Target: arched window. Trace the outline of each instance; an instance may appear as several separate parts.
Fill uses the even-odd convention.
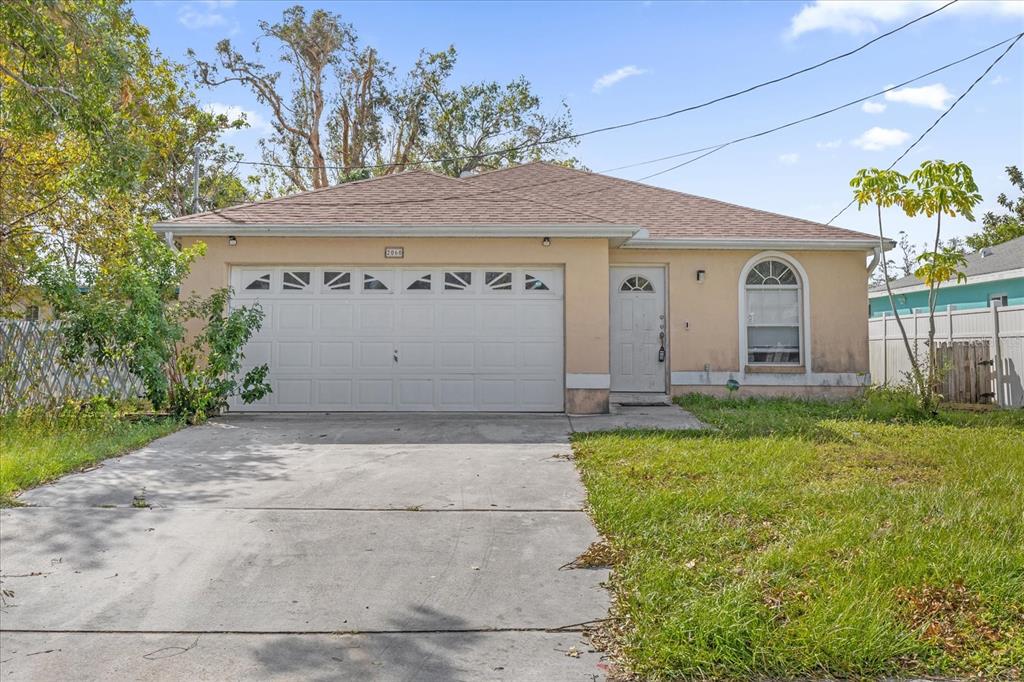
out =
[[[801,364],[804,352],[803,345],[802,283],[799,275],[792,265],[778,258],[769,257],[755,263],[747,272],[744,282],[744,307],[746,338],[746,362],[751,365],[764,364]]]
[[[640,275],[634,275],[625,279],[620,287],[620,291],[625,292],[633,292],[650,293],[654,292],[653,286],[648,279]]]

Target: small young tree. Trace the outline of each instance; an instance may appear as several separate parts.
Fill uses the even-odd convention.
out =
[[[886,246],[883,228],[882,209],[894,206],[902,206],[904,201],[908,198],[907,177],[893,170],[883,170],[873,168],[859,170],[850,182],[859,208],[866,204],[875,204],[877,212],[880,258],[883,278],[889,301],[911,365],[911,373],[918,395],[923,397],[926,391],[924,377],[919,365],[916,350],[911,344],[897,307],[895,297],[891,289],[888,271],[888,262],[885,256]]]
[[[964,162],[948,163],[941,160],[924,161],[919,168],[912,172],[909,178],[914,187],[906,196],[902,204],[905,213],[911,217],[923,214],[928,217],[936,217],[936,226],[933,248],[917,257],[919,266],[915,273],[928,287],[928,355],[927,380],[922,398],[927,407],[932,407],[934,400],[934,383],[937,378],[937,368],[935,342],[935,313],[938,290],[942,283],[955,278],[958,282],[966,280],[966,276],[960,269],[966,262],[962,253],[954,242],[943,248],[941,234],[942,216],[956,217],[961,214],[970,221],[974,221],[973,209],[982,199],[970,168]]]

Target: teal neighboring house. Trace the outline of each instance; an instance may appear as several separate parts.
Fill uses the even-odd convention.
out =
[[[964,272],[967,276],[966,283],[958,284],[952,281],[943,284],[939,289],[937,297],[937,309],[945,310],[950,305],[955,309],[988,308],[994,300],[1002,306],[1024,305],[1024,236],[1013,240],[969,254]],[[926,311],[928,304],[928,291],[926,286],[914,276],[908,276],[890,282],[899,312]],[[872,318],[893,311],[884,284],[869,289],[869,313]]]

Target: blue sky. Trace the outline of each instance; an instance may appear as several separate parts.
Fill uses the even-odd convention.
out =
[[[527,78],[550,110],[565,99],[580,131],[670,111],[776,77],[848,50],[943,3],[890,2],[788,2],[420,3],[306,2],[307,9],[327,7],[355,26],[364,44],[373,45],[401,71],[411,65],[421,47],[436,51],[454,43],[460,52],[454,82]],[[850,200],[849,179],[861,166],[887,167],[997,56],[997,50],[912,85],[915,90],[896,93],[781,132],[737,145],[649,181],[653,184],[824,223]],[[739,137],[835,106],[909,79],[1024,30],[1024,2],[963,1],[844,60],[782,83],[699,111],[640,126],[584,137],[573,153],[590,169],[600,171]],[[1024,163],[1024,44],[1023,40],[897,168],[906,173],[928,158],[965,161],[972,167],[985,200],[981,212],[995,206],[995,196],[1010,189],[1003,166]],[[183,62],[188,48],[209,59],[218,40],[226,37],[249,53],[261,19],[275,21],[292,2],[134,2],[136,17],[151,30],[152,43],[168,57]],[[200,92],[204,103],[246,111],[252,128],[232,134],[229,141],[257,161],[256,140],[265,133],[269,114],[241,87],[224,87]],[[933,223],[887,212],[887,234],[906,229],[916,243],[926,240]],[[836,224],[873,232],[874,212],[853,207]],[[634,180],[673,164],[664,162],[610,173]],[[964,220],[953,220],[944,229],[948,236],[969,234],[979,228]]]

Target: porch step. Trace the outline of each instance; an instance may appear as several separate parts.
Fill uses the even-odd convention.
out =
[[[670,397],[664,393],[632,392],[611,392],[609,395],[609,400],[612,405],[627,406],[670,406],[672,403]]]

